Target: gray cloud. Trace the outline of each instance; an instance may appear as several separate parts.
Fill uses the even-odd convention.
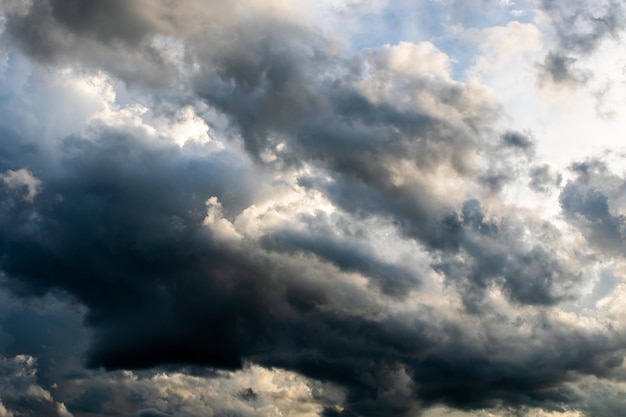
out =
[[[625,20],[625,10],[624,5],[621,1],[608,0],[597,2],[591,6],[582,0],[566,2],[558,0],[543,0],[541,5],[551,19],[557,34],[560,45],[564,50],[585,54],[594,51],[605,38],[612,37],[618,37],[624,28]]]
[[[590,76],[574,66],[577,59],[560,52],[550,52],[546,57],[543,64],[539,65],[540,73],[540,83],[545,84],[555,84],[575,86],[583,84],[587,81]]]
[[[0,172],[27,172],[40,181],[31,199],[6,187],[0,189],[0,265],[3,285],[17,297],[38,297],[57,291],[85,308],[84,326],[92,333],[86,359],[92,373],[116,369],[199,370],[207,368],[237,370],[249,362],[284,369],[346,390],[338,405],[319,394],[322,415],[410,416],[438,403],[461,409],[542,407],[555,410],[580,400],[570,386],[589,375],[603,377],[615,374],[624,344],[620,336],[561,322],[550,314],[560,303],[573,299],[584,277],[580,265],[553,227],[494,199],[515,173],[513,160],[533,164],[534,144],[529,135],[497,129],[501,109],[480,88],[450,80],[445,56],[428,44],[376,48],[348,56],[312,27],[271,13],[249,16],[211,1],[194,20],[192,12],[179,14],[166,2],[41,1],[9,17],[5,38],[39,62],[102,68],[149,95],[159,117],[180,101],[214,110],[227,120],[223,150],[199,143],[177,146],[165,134],[116,115],[110,121],[88,121],[83,128],[45,143],[34,138],[31,118],[3,119],[0,138]],[[183,406],[154,408],[161,399],[150,376],[131,383],[118,375],[114,382],[95,376],[67,403],[79,412],[149,415],[198,415]],[[610,211],[609,197],[586,180],[593,167],[574,167],[581,175],[562,190],[560,202],[565,214],[595,245],[617,251],[623,220]],[[236,221],[281,193],[285,185],[330,204],[350,227],[341,228],[322,214],[293,215],[287,207],[278,221],[255,234],[246,234]],[[368,234],[349,231],[374,220],[388,226],[395,239],[421,253],[419,266],[379,254],[384,243],[366,241]],[[216,410],[214,415],[254,415],[248,408],[267,399],[255,389],[237,385],[233,395],[246,411]],[[142,401],[123,406],[111,386],[129,384]],[[531,187],[543,191],[556,174],[540,166],[532,174]],[[175,44],[180,62],[171,59],[154,42],[160,36]],[[167,93],[154,85],[174,86],[186,92],[163,105]],[[552,77],[566,74],[568,60],[550,63]],[[580,38],[580,54],[596,44]],[[78,377],[67,377],[65,383],[79,391]],[[415,65],[401,65],[407,55]],[[211,15],[220,11],[232,19]],[[174,392],[166,398],[181,401]]]
[[[145,410],[141,410],[135,415],[138,417],[166,417],[171,416],[170,414],[166,414],[159,411],[155,409],[143,409]]]
[[[571,168],[578,176],[564,187],[560,195],[560,203],[564,213],[569,221],[581,230],[589,242],[603,252],[623,255],[623,243],[626,236],[626,220],[622,214],[615,213],[615,209],[620,209],[619,198],[624,192],[624,179],[611,173],[604,164],[597,160],[590,161],[573,164]],[[609,206],[613,202],[617,207]]]
[[[405,267],[379,259],[360,239],[347,239],[343,237],[334,237],[334,228],[315,219],[306,231],[286,230],[275,230],[261,238],[261,245],[267,249],[291,254],[300,253],[312,254],[335,265],[342,270],[349,272],[356,272],[370,278],[373,284],[379,288],[385,294],[390,296],[404,298],[419,285],[419,278],[416,273]]]
[[[559,383],[569,379],[566,370],[583,368],[585,373],[603,372],[602,366],[592,365],[603,352],[590,343],[588,356],[553,362],[538,371],[516,356],[487,367],[490,353],[478,345],[465,346],[465,329],[424,309],[416,318],[394,314],[359,287],[342,282],[338,273],[311,259],[291,255],[297,252],[312,253],[348,272],[357,271],[374,277],[385,292],[385,285],[404,285],[407,290],[413,289],[408,272],[378,260],[363,247],[337,244],[337,251],[327,249],[333,240],[312,234],[306,237],[279,231],[264,238],[267,246],[279,250],[279,256],[267,253],[251,241],[240,247],[221,243],[210,229],[202,227],[206,199],[214,194],[224,198],[226,213],[248,205],[251,194],[244,167],[234,166],[226,153],[211,153],[200,160],[171,145],[161,145],[106,129],[89,138],[67,138],[62,152],[63,170],[40,173],[44,186],[33,207],[24,202],[4,208],[4,239],[3,266],[7,286],[17,293],[36,295],[55,288],[68,292],[88,307],[86,323],[95,333],[89,356],[92,366],[144,368],[162,364],[190,364],[234,368],[244,359],[297,371],[310,377],[349,387],[348,408],[361,415],[407,414],[419,409],[419,400],[446,403],[467,408],[488,406],[497,398],[517,405],[532,397],[539,403],[559,400],[553,390],[543,391],[546,383],[558,390]],[[405,233],[443,253],[443,263],[434,267],[459,288],[468,307],[485,309],[480,301],[490,282],[499,284],[515,303],[538,305],[555,303],[552,287],[570,273],[545,249],[518,250],[511,256],[496,247],[512,249],[515,243],[496,224],[487,220],[477,200],[465,203],[459,217],[450,217],[434,224],[430,231],[419,231],[411,217],[403,218],[401,201],[390,194],[381,208],[364,206],[365,213],[381,213],[402,220],[408,228]],[[468,269],[451,270],[460,249],[466,254]],[[479,378],[481,388],[467,398],[466,391]],[[561,350],[581,341],[565,338],[559,345]],[[366,201],[359,190],[350,200],[357,203]],[[99,402],[88,396],[83,399],[93,406]],[[313,223],[308,226],[324,231],[324,225]],[[440,339],[443,328],[452,336]],[[26,214],[36,209],[37,220]],[[453,372],[447,367],[454,356]],[[77,401],[77,409],[87,409]]]
[[[29,356],[20,355],[13,358],[0,357],[0,412],[3,417],[19,417],[28,416],[34,414],[44,417],[72,417],[63,404],[55,401],[50,392],[38,385],[35,359]]]
[[[626,9],[622,1],[606,0],[596,2],[592,5],[584,1],[542,0],[541,6],[551,22],[557,37],[557,45],[546,57],[541,69],[540,80],[556,83],[575,86],[585,84],[592,75],[578,69],[574,66],[578,57],[587,56],[596,51],[605,40],[612,39],[620,39],[623,31],[626,27]]]
[[[520,132],[511,131],[505,133],[502,137],[504,144],[515,148],[519,148],[522,150],[527,151],[531,150],[534,146],[533,140],[526,135]]]
[[[562,175],[555,170],[554,168],[547,164],[541,164],[531,168],[529,175],[530,179],[529,186],[535,191],[541,193],[549,193],[562,183]]]

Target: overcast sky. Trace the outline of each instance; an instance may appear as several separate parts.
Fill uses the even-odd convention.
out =
[[[415,417],[609,417],[626,415],[626,145],[626,4],[621,0],[107,0],[1,0],[0,5],[0,417]]]

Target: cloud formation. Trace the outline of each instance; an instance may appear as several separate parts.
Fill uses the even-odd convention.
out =
[[[553,50],[549,52],[542,67],[544,77],[557,84],[583,85],[591,76],[580,69],[575,68],[576,58],[589,56],[599,49],[603,43],[609,40],[619,40],[626,25],[626,9],[622,2],[610,0],[595,2],[591,5],[584,1],[567,2],[558,0],[541,0],[541,7],[551,22],[553,30],[556,34],[556,44]]]
[[[4,4],[2,42],[9,47],[3,68],[0,125],[0,280],[12,299],[25,300],[48,296],[82,308],[85,370],[64,362],[65,374],[43,359],[44,374],[38,382],[30,356],[8,360],[0,415],[18,417],[27,407],[62,416],[71,414],[39,384],[57,384],[62,401],[77,415],[195,416],[210,415],[413,416],[444,406],[462,412],[581,412],[593,417],[624,406],[614,394],[621,385],[625,342],[619,298],[602,297],[604,285],[621,292],[624,250],[624,179],[599,160],[572,163],[566,182],[557,168],[537,158],[538,136],[509,126],[507,113],[489,85],[453,77],[454,59],[428,39],[353,50],[322,29],[294,3],[277,1],[186,2],[180,8],[167,1],[149,2],[50,0]],[[619,35],[621,17],[603,23],[609,11],[587,12],[553,1],[541,3],[555,28],[557,45],[577,54],[591,54],[604,37]],[[554,82],[579,82],[569,55],[551,51],[543,66]],[[545,215],[521,200],[553,196],[561,217]],[[18,404],[30,390],[20,380],[24,368],[42,400]],[[595,392],[604,392],[610,403],[594,403]],[[20,336],[14,327],[3,324],[4,333]],[[37,329],[45,314],[35,316],[30,326]],[[338,10],[363,8],[350,2]],[[592,23],[589,34],[577,26]],[[56,348],[38,355],[58,355]]]
[[[46,417],[73,417],[63,403],[59,403],[54,400],[51,393],[37,384],[36,375],[36,363],[33,357],[19,355],[13,358],[0,358],[0,365],[0,413],[1,417],[19,417],[35,414]]]
[[[16,193],[20,193],[25,201],[32,202],[34,198],[37,194],[41,186],[41,181],[34,177],[31,172],[26,169],[21,169],[17,171],[8,170],[0,176],[5,186],[10,190]]]

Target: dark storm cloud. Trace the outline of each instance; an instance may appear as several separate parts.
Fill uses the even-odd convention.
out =
[[[348,212],[389,216],[397,221],[406,235],[417,239],[429,248],[467,251],[472,259],[473,269],[453,274],[453,280],[468,278],[472,288],[488,287],[487,282],[500,282],[514,301],[532,304],[553,304],[562,298],[553,293],[553,281],[574,282],[576,277],[544,250],[537,248],[525,249],[512,257],[507,253],[513,243],[499,240],[497,226],[463,223],[456,216],[455,207],[438,200],[426,186],[399,186],[393,183],[390,163],[397,164],[403,161],[426,173],[445,163],[463,175],[475,175],[466,162],[476,153],[478,137],[468,129],[482,126],[493,110],[485,107],[485,114],[467,120],[468,126],[458,126],[420,111],[403,111],[387,103],[373,104],[343,80],[335,78],[341,61],[328,61],[317,48],[295,37],[293,49],[285,50],[284,44],[253,38],[244,32],[242,48],[223,57],[212,49],[199,85],[200,95],[236,120],[242,131],[248,149],[256,157],[272,147],[272,134],[289,138],[283,162],[312,160],[335,172],[333,184],[318,184],[303,177],[301,184],[323,189],[330,199]],[[461,112],[465,112],[464,103],[470,101],[472,93],[453,85],[428,85],[421,79],[403,79],[402,74],[395,74],[393,82],[433,91],[435,98],[446,104],[450,101]],[[518,132],[507,132],[501,138],[505,146],[532,153],[532,140]],[[369,71],[386,71],[386,54],[374,55]],[[516,263],[530,263],[537,276],[530,280]],[[270,39],[276,36],[274,27],[268,31]],[[310,251],[319,255],[321,251],[310,246]],[[333,250],[336,263],[340,254]]]
[[[387,50],[373,50],[353,58],[332,53],[328,40],[312,29],[276,18],[242,18],[234,27],[208,26],[207,32],[184,38],[185,52],[195,68],[190,84],[199,98],[223,113],[241,136],[252,163],[236,152],[181,148],[123,125],[117,128],[98,127],[66,138],[50,153],[20,133],[20,126],[0,129],[0,173],[25,168],[43,184],[30,202],[3,187],[0,196],[0,264],[5,284],[14,294],[33,297],[59,290],[87,308],[85,323],[94,334],[88,357],[89,366],[109,369],[191,365],[236,369],[246,361],[293,370],[305,376],[339,384],[348,390],[344,415],[382,416],[418,414],[423,404],[442,403],[468,410],[499,405],[557,407],[573,397],[565,386],[581,375],[607,375],[615,365],[609,358],[624,345],[597,332],[571,332],[557,328],[541,314],[523,324],[534,329],[532,346],[516,331],[520,325],[494,312],[488,301],[489,291],[500,290],[511,305],[535,308],[539,313],[567,298],[580,276],[558,253],[549,224],[539,224],[535,232],[511,212],[492,216],[478,198],[437,193],[434,186],[448,182],[436,170],[443,169],[451,178],[483,185],[488,173],[503,174],[502,167],[475,164],[487,136],[502,139],[494,146],[531,156],[533,141],[518,132],[494,133],[492,125],[498,118],[498,106],[484,105],[471,87],[430,75],[394,73]],[[249,237],[227,241],[206,220],[208,198],[218,197],[227,221],[256,202],[273,175],[306,166],[314,167],[321,175],[300,175],[298,182],[304,189],[318,191],[356,221],[377,218],[391,222],[403,238],[425,250],[433,264],[423,273],[438,273],[465,305],[459,313],[481,323],[467,324],[419,303],[411,314],[394,311],[382,298],[406,299],[420,289],[421,276],[401,265],[385,261],[357,239],[330,235],[325,219],[298,219],[305,230],[284,226],[266,232],[259,242]],[[166,80],[169,69],[147,43],[154,33],[171,34],[150,18],[153,5],[126,2],[52,1],[35,3],[25,14],[9,18],[6,33],[24,51],[45,62],[65,61],[102,65],[108,56],[122,57],[104,67],[126,80]],[[572,187],[561,199],[565,209],[600,224],[611,219],[600,195]],[[393,89],[390,97],[369,98],[358,86],[370,76]],[[107,401],[101,390],[92,390],[74,402],[80,411]],[[358,273],[369,278],[382,295],[345,280],[344,273]],[[444,117],[406,93],[419,90],[446,111]],[[475,340],[473,333],[487,332],[485,339]],[[412,105],[396,106],[398,96]]]
[[[258,159],[264,152],[272,152],[282,137],[287,138],[285,148],[278,153],[282,162],[298,165],[305,161],[320,163],[332,170],[370,182],[388,182],[390,162],[407,161],[421,169],[430,170],[441,164],[450,164],[454,170],[469,172],[468,161],[472,156],[476,138],[471,131],[488,123],[497,113],[486,105],[477,116],[468,117],[465,126],[458,126],[442,118],[434,117],[425,109],[402,109],[387,100],[375,102],[365,97],[355,84],[364,77],[366,71],[379,75],[400,91],[414,91],[422,89],[443,104],[462,114],[473,104],[473,92],[468,88],[445,82],[430,83],[424,74],[413,78],[388,71],[388,54],[384,51],[368,53],[363,57],[345,58],[331,51],[331,45],[315,32],[272,20],[250,22],[234,29],[237,43],[233,44],[231,34],[218,34],[211,44],[191,43],[200,61],[200,70],[195,79],[195,87],[199,96],[226,114],[240,130],[248,151]]]
[[[147,143],[115,132],[93,141],[81,138],[69,138],[64,145],[64,172],[52,173],[36,207],[27,208],[7,195],[2,208],[3,238],[6,244],[2,254],[2,269],[7,275],[21,278],[6,282],[15,292],[36,295],[55,288],[65,289],[90,307],[88,322],[102,330],[100,348],[93,350],[93,363],[116,367],[138,360],[137,366],[156,365],[161,358],[171,362],[183,357],[198,358],[206,350],[211,358],[225,366],[236,366],[240,362],[234,346],[213,346],[207,333],[206,347],[197,350],[167,345],[181,334],[205,333],[199,330],[211,321],[219,328],[234,330],[234,322],[228,321],[229,299],[198,298],[196,302],[209,304],[206,317],[197,316],[192,298],[171,304],[174,294],[199,279],[200,269],[231,269],[230,262],[242,273],[251,266],[227,260],[230,256],[214,246],[198,227],[205,214],[205,201],[211,195],[222,195],[245,178],[245,168],[233,163],[228,154],[217,154],[208,161],[176,157],[177,149],[170,146],[150,147]],[[186,316],[190,327],[185,329],[169,321],[174,310]],[[206,285],[198,281],[199,290],[211,294],[214,283],[207,279]],[[158,283],[163,279],[176,281],[174,292]],[[163,349],[151,356],[139,352],[149,352],[155,343],[159,343]],[[125,341],[123,335],[142,332],[142,337]],[[127,320],[129,326],[122,331],[118,324]],[[133,310],[139,314],[132,320],[126,315]],[[239,191],[254,194],[245,185]],[[224,342],[230,338],[222,330]],[[212,314],[221,315],[219,323]],[[197,266],[201,258],[205,266]],[[256,274],[253,268],[247,274]]]
[[[31,53],[43,59],[49,59],[69,46],[63,42],[69,42],[68,36],[95,38],[106,43],[120,41],[136,46],[151,33],[154,29],[142,11],[145,6],[141,1],[132,3],[116,0],[107,2],[66,0],[52,0],[48,1],[33,2],[28,12],[24,15],[10,19],[8,23],[9,33],[17,40]]]
[[[497,399],[517,404],[530,397],[539,404],[556,399],[554,390],[544,388],[568,380],[567,371],[582,368],[591,374],[603,371],[591,366],[604,351],[590,343],[585,357],[575,357],[569,362],[554,361],[552,368],[534,368],[515,355],[489,367],[491,351],[466,342],[463,329],[425,308],[416,317],[393,314],[360,289],[337,280],[310,259],[290,256],[278,257],[244,241],[239,247],[221,243],[201,224],[206,213],[205,200],[214,195],[224,200],[225,213],[249,205],[253,194],[246,180],[252,176],[245,166],[234,164],[227,153],[190,156],[175,146],[104,128],[93,132],[93,137],[69,137],[59,153],[62,168],[49,171],[35,169],[44,185],[31,204],[4,194],[2,212],[2,266],[7,286],[20,295],[38,295],[55,288],[69,293],[88,308],[86,322],[95,333],[89,358],[92,366],[139,368],[171,363],[235,368],[244,360],[290,369],[320,380],[334,382],[349,388],[348,408],[359,415],[409,415],[419,409],[419,399],[465,407],[482,407]],[[487,220],[476,200],[464,204],[461,217],[435,224],[431,230],[448,236],[432,237],[412,229],[418,239],[452,255],[459,247],[469,252],[477,267],[448,274],[447,279],[485,280],[503,274],[503,287],[517,302],[534,304],[553,303],[549,290],[556,269],[547,253],[539,251],[522,252],[510,261],[490,247],[506,241],[492,241],[498,234],[497,226]],[[399,271],[383,263],[363,264],[364,248],[328,253],[310,238],[278,234],[275,243],[311,252],[346,269],[396,277]],[[582,342],[566,337],[557,343],[560,351]],[[514,268],[514,262],[524,262],[532,266],[533,275]],[[391,213],[401,219],[401,211],[386,208],[382,213]],[[465,393],[470,386],[474,387],[470,397]],[[412,225],[411,216],[401,220]]]
[[[552,249],[541,244],[525,245],[520,240],[524,228],[512,218],[499,222],[488,220],[478,200],[467,200],[457,212],[440,206],[434,212],[419,201],[429,194],[426,190],[403,190],[396,187],[389,189],[372,189],[349,180],[343,181],[341,177],[336,177],[337,183],[328,185],[328,192],[336,203],[349,212],[375,213],[391,216],[404,234],[419,241],[438,253],[441,261],[434,264],[435,269],[442,272],[447,280],[462,288],[461,292],[468,307],[474,310],[486,291],[494,284],[501,286],[513,301],[524,304],[539,305],[554,304],[567,297],[567,288],[579,280],[578,274],[571,270],[563,261],[557,260]],[[546,237],[551,241],[548,225],[544,225]],[[464,259],[460,264],[458,258],[462,253]]]
[[[22,135],[9,126],[2,126],[0,133],[0,146],[4,152],[0,156],[0,166],[5,170],[18,170],[23,167],[22,163],[31,163],[30,158],[35,157],[38,151],[36,143],[33,141],[23,140]]]
[[[50,297],[30,303],[11,302],[11,298],[3,293],[0,298],[3,304],[3,310],[0,314],[0,356],[13,357],[20,355],[26,355],[37,358],[37,382],[48,390],[56,382],[64,378],[67,373],[82,368],[82,356],[86,343],[87,332],[82,328],[81,315],[75,308],[69,308]]]
[[[347,239],[333,236],[333,230],[329,225],[315,224],[320,222],[314,222],[311,228],[305,231],[277,230],[268,235],[262,237],[261,244],[268,249],[288,253],[296,253],[301,252],[313,254],[335,265],[344,271],[357,272],[369,278],[374,285],[379,288],[384,294],[395,297],[404,298],[419,284],[419,279],[415,273],[404,267],[378,259],[367,246],[355,239]]]
[[[156,34],[160,26],[156,17],[152,13],[157,13],[158,7],[157,3],[140,1],[136,2],[112,1],[106,2],[77,0],[49,0],[44,1],[34,1],[24,13],[9,12],[3,36],[17,45],[30,56],[45,64],[74,62],[93,69],[103,68],[113,72],[127,82],[148,85],[154,87],[169,83],[174,73],[172,64],[164,58],[162,52],[148,42],[150,35]]]

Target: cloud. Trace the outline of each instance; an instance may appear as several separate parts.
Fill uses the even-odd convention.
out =
[[[599,316],[578,317],[559,308],[576,299],[589,283],[591,248],[621,255],[621,177],[606,172],[600,162],[573,165],[574,177],[559,192],[564,217],[591,244],[583,250],[571,243],[569,231],[507,198],[517,176],[530,174],[520,182],[543,194],[560,185],[558,172],[535,160],[536,140],[532,134],[508,128],[503,110],[490,89],[474,80],[463,82],[452,78],[453,59],[430,42],[404,42],[348,52],[301,16],[289,17],[292,3],[271,1],[189,2],[178,8],[165,1],[135,3],[53,0],[8,9],[3,38],[12,48],[6,71],[32,66],[31,79],[12,91],[1,104],[12,111],[0,119],[0,171],[7,191],[0,195],[0,278],[12,297],[29,299],[56,294],[82,307],[89,346],[85,354],[88,370],[58,378],[69,407],[79,413],[141,415],[317,415],[410,416],[441,405],[461,410],[564,410],[571,406],[587,410],[575,386],[591,377],[612,379],[621,373],[624,342]],[[546,71],[561,82],[574,74],[567,56],[554,53],[547,58]],[[48,129],[59,110],[78,102],[77,114]],[[596,40],[579,37],[576,52],[591,51],[603,34]],[[510,29],[524,31],[535,46],[538,35],[527,26],[511,25]],[[56,96],[47,79],[75,89]],[[543,4],[560,22],[557,2]],[[195,376],[202,371],[215,374],[210,378]]]
[[[574,65],[578,58],[591,55],[599,50],[603,43],[610,39],[619,40],[626,25],[626,10],[622,2],[610,0],[596,2],[591,6],[583,1],[566,2],[558,0],[541,0],[541,7],[551,23],[556,35],[556,44],[553,50],[548,53],[541,68],[540,81],[544,82],[551,81],[557,84],[576,86],[584,84],[594,75],[575,68]]]
[[[57,157],[61,163],[45,164],[40,176],[46,185],[30,209],[6,206],[3,216],[4,231],[3,268],[6,286],[19,295],[38,295],[54,289],[66,292],[87,307],[86,323],[94,333],[88,363],[109,368],[146,368],[165,364],[238,368],[244,360],[289,369],[318,380],[334,382],[348,389],[345,407],[363,415],[411,413],[421,408],[420,402],[443,401],[459,407],[485,407],[497,398],[517,405],[516,394],[539,401],[557,401],[556,393],[538,388],[568,380],[566,370],[594,360],[601,352],[570,362],[555,362],[543,371],[523,372],[527,358],[512,356],[487,367],[489,354],[481,343],[471,342],[464,324],[424,305],[413,314],[396,312],[385,300],[430,284],[425,278],[439,272],[457,290],[470,311],[489,311],[490,291],[499,287],[514,304],[551,305],[563,297],[560,286],[576,278],[550,249],[535,245],[521,246],[514,227],[490,219],[476,199],[464,202],[459,212],[438,212],[448,200],[414,210],[425,189],[393,186],[386,180],[365,177],[359,169],[338,172],[336,185],[314,185],[331,202],[345,209],[346,232],[356,224],[354,204],[360,204],[363,218],[378,216],[399,221],[400,239],[414,239],[440,260],[419,274],[384,260],[355,237],[331,239],[322,216],[286,218],[289,222],[319,234],[300,235],[287,228],[261,232],[260,241],[238,228],[237,215],[274,190],[250,187],[261,179],[264,171],[233,151],[182,146],[150,135],[151,129],[135,127],[136,119],[111,120],[111,124],[99,119],[81,135],[64,139]],[[484,387],[468,397],[464,393],[477,377]],[[382,293],[371,292],[359,277],[370,277]],[[575,341],[567,337],[559,345],[562,350]],[[494,339],[502,343],[511,335],[499,335]],[[297,192],[310,193],[311,183]],[[464,259],[465,266],[456,266],[456,259]],[[451,334],[441,340],[443,328]],[[453,383],[444,376],[453,372]],[[335,188],[357,185],[353,190]]]
[[[561,184],[562,180],[562,175],[555,170],[554,168],[547,164],[541,164],[531,168],[530,174],[530,181],[529,185],[534,191],[542,193],[550,193],[553,189]]]
[[[560,203],[567,219],[581,231],[589,243],[604,253],[614,255],[623,255],[623,244],[626,234],[626,220],[623,214],[623,201],[624,179],[610,172],[607,166],[597,159],[573,164],[571,168],[578,175],[564,187],[560,195]]]
[[[420,280],[416,273],[405,267],[377,258],[373,249],[368,247],[359,239],[349,239],[333,236],[334,227],[319,220],[320,215],[315,219],[311,219],[311,227],[305,230],[273,230],[268,234],[263,236],[260,242],[264,248],[282,253],[293,254],[303,253],[316,256],[335,265],[343,271],[358,273],[366,277],[386,295],[404,298],[419,285]]]
[[[565,2],[557,0],[543,0],[540,5],[548,15],[554,26],[560,46],[564,49],[583,54],[593,52],[604,39],[611,37],[617,37],[624,28],[624,6],[622,2],[610,0],[597,2],[590,6],[583,1]]]
[[[188,375],[179,372],[161,373],[135,373],[127,371],[106,374],[95,372],[70,381],[73,388],[68,404],[79,413],[93,413],[97,415],[134,415],[138,417],[184,416],[188,417],[217,416],[266,417],[278,415],[315,417],[323,411],[324,407],[333,408],[343,397],[342,390],[331,385],[312,381],[290,372],[253,366],[247,366],[236,372],[219,371],[206,376]]]
[[[525,151],[530,150],[533,146],[533,141],[525,135],[519,132],[510,131],[512,132],[506,132],[503,136],[503,141],[505,145],[510,146],[515,148],[519,148]]]
[[[148,409],[141,410],[135,415],[138,417],[164,417],[171,416],[171,415],[160,412],[155,409],[152,408]]]
[[[541,72],[539,82],[543,85],[548,85],[552,84],[557,85],[562,85],[575,87],[583,84],[588,80],[589,75],[580,70],[575,67],[576,59],[559,53],[550,52],[546,57],[543,64],[539,65]]]
[[[71,413],[67,411],[65,405],[54,400],[51,393],[37,384],[36,373],[36,362],[33,357],[20,355],[13,358],[0,357],[0,396],[3,400],[0,404],[0,414],[4,417],[20,417],[35,414],[45,417],[72,417]]]
[[[6,188],[19,195],[21,194],[23,200],[32,203],[35,196],[39,193],[41,186],[41,181],[32,174],[29,170],[23,168],[17,171],[8,170],[1,174],[0,177]]]

